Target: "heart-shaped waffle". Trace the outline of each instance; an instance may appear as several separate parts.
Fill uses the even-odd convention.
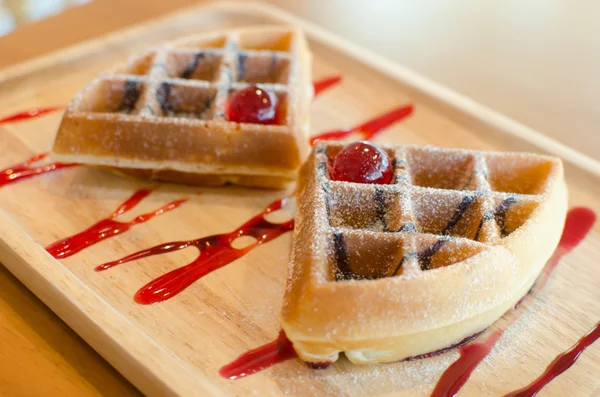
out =
[[[164,45],[137,56],[92,81],[74,97],[66,110],[53,147],[53,155],[57,160],[115,168],[124,173],[140,177],[203,185],[219,185],[230,183],[251,186],[279,188],[294,180],[298,169],[308,153],[309,108],[312,95],[310,55],[304,35],[300,30],[279,26],[264,26],[187,37]],[[277,125],[231,122],[226,118],[225,109],[229,96],[253,83],[277,96],[279,116]]]
[[[499,153],[429,147],[383,146],[395,164],[392,182],[386,185],[350,183],[332,180],[327,169],[343,145],[339,143],[318,143],[299,175],[295,239],[282,315],[283,328],[301,359],[313,363],[334,362],[342,351],[354,363],[392,362],[428,353],[451,346],[487,327],[518,302],[529,290],[558,243],[566,215],[567,197],[561,160],[555,158],[528,153]]]

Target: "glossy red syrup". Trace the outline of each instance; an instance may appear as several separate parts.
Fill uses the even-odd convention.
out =
[[[97,271],[105,270],[124,263],[155,255],[163,254],[191,247],[197,248],[199,252],[198,258],[187,265],[174,270],[153,280],[141,288],[135,295],[135,301],[142,304],[150,304],[163,301],[176,295],[207,274],[226,265],[243,256],[256,247],[294,229],[294,219],[281,223],[273,223],[265,219],[266,215],[284,207],[289,199],[285,198],[271,203],[267,208],[230,233],[215,235],[194,240],[165,243],[127,256],[118,260],[103,264],[96,267]],[[248,235],[257,239],[254,243],[242,248],[235,248],[231,245],[236,238]]]
[[[0,187],[25,179],[35,176],[51,172],[60,169],[74,166],[74,164],[52,163],[36,167],[31,167],[33,163],[37,162],[47,157],[49,153],[44,153],[35,155],[23,162],[9,167],[0,171]],[[29,120],[64,108],[64,106],[54,106],[50,107],[33,108],[4,117],[0,119],[0,124]]]
[[[74,166],[77,164],[58,163],[58,162],[46,164],[38,166],[31,166],[35,163],[42,160],[48,156],[48,153],[43,153],[41,154],[37,154],[23,162],[9,167],[0,171],[0,187],[2,187],[25,179],[55,171],[61,169]]]
[[[342,75],[335,75],[318,80],[313,82],[314,93],[314,97],[316,97],[324,91],[337,84],[342,80]]]
[[[442,375],[432,393],[432,397],[446,397],[455,396],[469,378],[471,374],[483,359],[487,356],[506,328],[496,330],[480,342],[474,342],[459,348],[459,357]],[[561,239],[553,255],[547,263],[535,289],[540,290],[547,282],[551,273],[555,268],[561,258],[577,246],[590,231],[596,219],[596,215],[591,209],[578,207],[569,211]],[[524,305],[532,298],[531,293],[520,303]],[[510,326],[519,317],[515,314],[506,327]]]
[[[11,115],[5,117],[0,119],[0,124],[5,123],[13,122],[22,121],[42,116],[49,113],[59,110],[64,109],[64,106],[51,106],[53,107],[48,107],[34,108],[30,109]]]
[[[533,397],[546,385],[573,365],[584,350],[600,338],[600,321],[594,327],[573,346],[570,349],[556,357],[555,359],[537,379],[526,387],[510,393],[505,397]]]
[[[359,183],[376,184],[389,184],[392,176],[392,163],[387,153],[375,145],[368,142],[355,142],[347,145],[335,156],[331,172],[333,180]]]
[[[278,100],[276,94],[257,86],[251,86],[235,92],[231,94],[226,105],[226,116],[229,121],[241,123],[268,124],[276,124],[278,121]]]
[[[116,236],[125,232],[134,226],[138,224],[146,222],[155,217],[163,214],[178,207],[188,200],[186,199],[176,200],[152,212],[140,215],[128,222],[120,222],[115,220],[115,218],[131,210],[152,192],[151,190],[143,189],[137,191],[128,199],[124,202],[107,218],[101,220],[87,229],[79,233],[60,240],[46,247],[46,250],[54,257],[58,259],[66,258],[75,254],[88,247],[106,239]]]
[[[249,351],[240,356],[234,361],[220,369],[219,373],[222,377],[233,380],[250,375],[277,364],[293,358],[298,357],[291,342],[287,338],[284,332],[280,331],[279,335],[275,341],[269,343]]]
[[[317,135],[310,138],[310,144],[313,145],[320,140],[334,140],[343,139],[354,133],[360,134],[364,140],[371,140],[380,132],[391,125],[407,117],[412,114],[414,108],[412,104],[396,108],[378,117],[353,127],[349,128],[325,132]]]

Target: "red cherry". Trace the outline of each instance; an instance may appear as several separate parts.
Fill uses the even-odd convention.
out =
[[[277,97],[272,93],[257,86],[251,86],[237,91],[230,96],[226,109],[226,116],[229,121],[241,123],[268,124],[273,124],[277,123],[278,115]]]
[[[390,184],[392,173],[392,163],[387,153],[378,147],[368,142],[361,141],[348,144],[336,155],[331,172],[334,180],[360,183],[383,184]]]

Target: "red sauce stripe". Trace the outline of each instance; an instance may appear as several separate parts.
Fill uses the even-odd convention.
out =
[[[431,397],[444,397],[455,396],[462,387],[479,364],[487,356],[507,328],[494,331],[482,341],[476,341],[459,348],[459,358],[452,364],[448,368],[439,379]],[[546,264],[536,288],[538,292],[546,283],[550,274],[564,255],[572,251],[589,233],[596,219],[595,213],[588,208],[578,207],[572,209],[568,212],[562,237],[553,255]],[[530,300],[531,294],[521,301],[524,306]],[[513,324],[519,314],[513,316],[507,327]]]
[[[69,257],[81,251],[106,239],[114,237],[127,231],[137,224],[144,223],[155,217],[177,208],[188,200],[187,198],[182,199],[171,202],[161,207],[154,211],[140,215],[128,222],[124,222],[116,221],[114,218],[129,211],[140,203],[140,202],[153,192],[148,189],[142,189],[137,191],[117,208],[109,217],[101,220],[80,233],[64,238],[53,243],[45,248],[54,258],[61,259]]]

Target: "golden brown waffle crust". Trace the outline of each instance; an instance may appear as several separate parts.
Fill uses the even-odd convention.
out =
[[[513,220],[520,216],[525,220],[505,237],[494,235],[494,225],[476,242],[470,237],[450,237],[446,246],[456,243],[455,250],[469,250],[475,254],[447,265],[423,271],[418,266],[404,269],[402,274],[371,279],[336,279],[334,264],[336,253],[331,236],[341,232],[373,243],[386,238],[428,240],[440,239],[439,234],[395,231],[373,231],[349,224],[358,218],[335,219],[343,196],[352,194],[356,197],[374,190],[376,185],[363,185],[329,180],[323,164],[344,146],[338,143],[324,143],[318,144],[299,174],[295,239],[282,312],[282,326],[300,358],[305,361],[315,363],[335,361],[343,351],[351,362],[361,364],[396,361],[446,348],[486,328],[514,306],[530,289],[557,245],[563,228],[567,209],[567,193],[561,160],[551,157],[521,153],[497,153],[426,147],[384,147],[396,160],[395,176],[410,172],[410,167],[426,158],[467,158],[475,164],[488,164],[481,184],[488,187],[501,184],[502,175],[518,184],[520,176],[539,179],[527,193],[488,193],[502,198],[511,194],[519,198],[515,208],[520,215],[508,214]],[[416,201],[435,195],[461,198],[468,194],[478,194],[474,187],[468,192],[413,185],[417,179],[433,178],[426,169],[433,164],[425,162],[425,166],[416,177],[414,171],[406,182],[407,188],[378,185],[382,190],[406,189]],[[387,246],[374,244],[370,247],[358,247],[364,263],[377,267],[378,252]],[[364,206],[356,205],[356,213],[370,211],[366,200]],[[444,255],[457,255],[449,250]]]
[[[187,173],[178,171],[168,170],[152,170],[121,168],[110,168],[109,166],[108,170],[121,175],[138,179],[164,181],[187,185],[198,186],[210,186],[215,187],[230,184],[249,187],[258,187],[266,189],[284,189],[295,180],[283,177],[259,175],[235,174],[218,174],[214,175],[208,174]]]
[[[294,180],[298,169],[308,154],[309,110],[313,92],[311,81],[311,55],[301,29],[283,26],[261,26],[190,36],[167,43],[136,56],[92,81],[73,98],[64,115],[51,153],[55,160],[122,169],[125,173],[147,178],[212,186],[230,183],[259,187],[280,188]],[[225,106],[230,93],[256,83],[274,93],[279,98],[282,123],[277,125],[268,125],[228,122],[225,116]],[[196,69],[185,70],[193,61]],[[128,94],[134,99],[127,101]]]

